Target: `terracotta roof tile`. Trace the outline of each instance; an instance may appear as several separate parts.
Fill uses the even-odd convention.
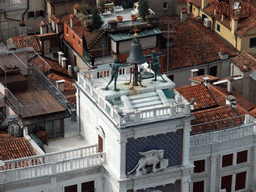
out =
[[[78,37],[81,37],[82,39],[83,35],[86,36],[94,32],[87,31],[81,24],[79,20],[74,14],[69,14],[71,15],[67,15],[62,18],[64,22],[67,22],[65,23],[70,24],[70,16],[72,16],[73,20],[73,25],[72,29],[80,36]]]
[[[220,106],[222,107],[218,107],[211,109],[195,112],[193,114],[195,117],[195,119],[191,121],[192,129],[191,133],[192,135],[215,131],[230,128],[236,127],[242,124],[243,124],[243,118],[239,116],[234,108],[227,106]]]
[[[30,35],[26,36],[20,36],[12,37],[10,38],[13,43],[18,47],[20,48],[33,47],[35,51],[39,52],[40,50],[38,43],[35,37],[35,35]]]
[[[191,101],[192,98],[194,98],[194,110],[200,110],[215,107],[217,106],[217,104],[208,90],[204,84],[200,84],[196,85],[193,85],[185,86],[178,88],[176,88],[176,91],[180,93],[186,100]]]
[[[188,78],[192,81],[195,81],[199,83],[200,82],[201,83],[205,80],[202,78],[206,77],[209,77],[210,79],[209,80],[210,82],[214,82],[219,80],[219,77],[217,77],[209,75],[204,75],[200,76],[192,77]]]
[[[31,156],[36,155],[35,151],[29,145],[27,141],[23,138],[12,136],[8,133],[2,133],[4,132],[0,133],[0,160],[6,161],[7,160],[16,159]]]
[[[227,89],[225,85],[218,85],[220,86],[214,85],[210,85],[210,89],[209,89],[217,102],[220,106],[225,105],[226,103],[226,97],[231,94],[228,94]],[[236,98],[237,105],[241,107],[242,108],[247,111],[247,113],[256,107],[256,105],[251,102],[243,96],[234,90],[233,91],[232,95]]]
[[[239,36],[243,36],[246,32],[250,31],[252,28],[256,27],[256,5],[255,1],[252,0],[251,13],[252,14],[248,17],[240,19],[238,22],[236,34]],[[214,0],[208,0],[208,5],[204,10],[208,15],[213,16],[217,19],[228,28],[231,29],[230,25],[231,19],[232,18],[226,18],[223,22],[221,19],[221,14],[217,12],[216,16],[215,14],[214,16]],[[187,0],[187,2],[190,2],[196,6],[200,8],[201,8],[201,0]],[[246,1],[243,2],[246,3]]]
[[[56,84],[56,81],[61,80],[65,80],[64,85],[65,92],[66,91],[73,91],[71,90],[75,91],[76,89],[74,85],[73,84],[75,81],[71,78],[69,78],[55,74],[56,73],[51,73],[51,74],[47,76],[50,81],[54,83],[52,84]]]
[[[174,29],[171,29],[176,33],[173,37],[173,45],[169,49],[169,55],[170,60],[169,70],[172,70],[181,68],[194,66],[211,62],[220,60],[218,53],[220,52],[229,54],[229,57],[238,55],[238,53],[233,50],[213,33],[210,29],[205,27],[201,22],[194,18],[190,17],[190,18],[183,22],[182,23],[176,22]],[[167,71],[167,65],[164,65],[164,70]],[[164,51],[167,52],[166,48]]]
[[[231,60],[231,61],[239,67],[240,67],[241,71],[247,70],[245,69],[247,68],[243,66],[245,66],[249,67],[249,69],[251,72],[256,69],[256,58],[252,55],[244,51],[237,56]]]
[[[58,63],[58,62],[52,60],[47,58],[43,58],[47,63],[44,62],[41,58],[42,57],[37,56],[36,57],[30,60],[29,62],[29,66],[35,66],[43,73],[49,73],[54,72],[54,73],[68,77],[69,77],[68,72],[67,70],[61,67]]]

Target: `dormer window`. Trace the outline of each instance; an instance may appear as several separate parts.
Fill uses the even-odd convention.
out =
[[[163,3],[163,8],[164,10],[168,10],[168,3],[166,2]]]

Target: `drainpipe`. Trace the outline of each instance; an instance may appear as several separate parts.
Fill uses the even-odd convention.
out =
[[[22,21],[24,21],[25,14],[26,14],[29,9],[29,0],[27,0],[27,8],[22,15]]]

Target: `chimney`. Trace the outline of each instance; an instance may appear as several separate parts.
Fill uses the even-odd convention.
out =
[[[198,73],[198,69],[191,69],[191,77],[196,77]]]
[[[209,88],[210,80],[210,78],[208,77],[204,77],[203,80],[204,85],[208,88]]]
[[[73,77],[72,76],[72,66],[70,65],[68,65],[68,72],[69,76]]]
[[[64,57],[61,58],[62,62],[61,61],[62,64],[62,66],[65,70],[66,68],[66,58]]]
[[[74,10],[74,14],[77,14],[78,12],[78,5],[76,4],[73,6]]]
[[[227,92],[230,94],[232,94],[232,88],[233,76],[232,78],[231,76],[227,78],[228,82],[227,80]]]
[[[188,16],[188,9],[184,9],[184,7],[181,11],[180,18],[181,23],[182,22],[186,20],[187,20]]]
[[[42,20],[39,24],[40,28],[40,34],[46,34],[47,32],[47,24],[43,21]]]
[[[202,0],[201,9],[203,9],[207,7],[208,5],[208,0]]]
[[[73,28],[73,17],[75,17],[71,14],[69,15],[70,19],[70,27]]]
[[[57,87],[60,92],[64,92],[64,86],[65,80],[60,80],[56,81],[56,83]]]
[[[63,58],[64,53],[61,51],[59,51],[58,54],[58,61],[61,66],[62,61],[61,60],[62,56]]]
[[[63,25],[62,21],[61,21],[58,19],[56,19],[56,33],[60,33],[63,32]]]
[[[230,95],[226,97],[226,105],[231,106],[235,108],[236,108],[236,104],[235,97],[231,95]]]
[[[238,18],[235,17],[231,19],[231,30],[232,34],[235,34],[236,30],[237,32]]]
[[[23,36],[27,34],[26,29],[25,21],[19,21],[19,36]]]
[[[229,58],[229,54],[226,52],[218,52],[218,56],[219,56],[221,60],[224,60]]]

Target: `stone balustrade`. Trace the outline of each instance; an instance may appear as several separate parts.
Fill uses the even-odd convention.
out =
[[[81,148],[69,150],[61,152],[57,152],[43,155],[24,158],[16,159],[14,160],[4,161],[5,165],[0,172],[0,183],[10,182],[18,180],[30,179],[32,178],[63,173],[69,171],[100,165],[105,162],[105,153],[103,152],[99,153],[97,149],[98,145],[92,145],[94,146],[89,146]]]
[[[190,147],[196,147],[206,145],[214,144],[236,139],[241,138],[247,136],[254,135],[256,132],[256,127],[255,123],[251,124],[250,124],[237,127],[208,133],[199,134],[191,136],[190,137]]]

